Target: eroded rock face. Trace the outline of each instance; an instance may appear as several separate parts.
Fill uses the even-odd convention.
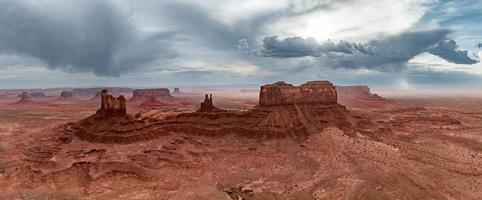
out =
[[[124,96],[120,95],[119,97],[115,97],[109,94],[107,90],[102,90],[101,93],[101,106],[100,110],[97,111],[97,113],[111,115],[125,115],[127,114],[126,109],[126,100]]]
[[[311,81],[306,83],[299,86],[295,86],[282,82],[278,82],[271,84],[261,86],[259,101],[259,105],[264,106],[290,105],[301,104],[319,104],[332,105],[337,104],[337,92],[334,86],[328,81]]]

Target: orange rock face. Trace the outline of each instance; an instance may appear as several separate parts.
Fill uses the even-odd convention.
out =
[[[273,84],[264,85],[261,88],[259,100],[259,105],[266,106],[292,105],[299,104],[317,104],[332,105],[337,103],[337,93],[335,87],[328,81],[311,81],[299,86],[295,86],[281,82],[277,82]]]

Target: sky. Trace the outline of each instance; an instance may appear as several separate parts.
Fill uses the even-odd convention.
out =
[[[482,89],[482,25],[482,1],[476,0],[296,0],[179,0],[175,1],[161,0],[0,0],[0,88],[36,88],[114,86],[125,87],[255,85],[270,83],[281,80],[296,84],[312,80],[329,80],[338,85],[369,85],[373,87],[401,89],[426,88],[469,88]]]

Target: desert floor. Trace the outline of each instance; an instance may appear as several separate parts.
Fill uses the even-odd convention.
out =
[[[328,128],[303,140],[290,138],[265,140],[239,137],[234,134],[218,137],[195,136],[183,133],[170,133],[150,141],[124,145],[89,143],[76,138],[68,144],[61,143],[56,139],[66,123],[74,122],[93,114],[98,107],[99,102],[85,100],[59,101],[54,98],[42,99],[30,104],[15,104],[16,98],[0,100],[0,199],[482,199],[482,98],[472,98],[398,97],[380,101],[339,101],[347,107],[357,132],[355,136],[350,136],[336,128]],[[257,95],[215,93],[217,107],[233,109],[246,109],[256,104]],[[129,111],[133,114],[139,112],[151,116],[161,115],[166,112],[195,110],[195,106],[183,108],[171,107],[149,111],[129,105]],[[202,99],[202,93],[183,96],[197,105]]]

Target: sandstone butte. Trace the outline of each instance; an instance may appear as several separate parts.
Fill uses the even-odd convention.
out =
[[[19,104],[26,103],[30,103],[34,102],[30,99],[30,96],[28,92],[24,91],[20,94],[20,100],[15,103],[21,103]]]
[[[345,130],[351,135],[351,126],[347,119],[347,111],[345,107],[337,103],[337,93],[335,87],[328,81],[311,81],[299,86],[295,86],[281,82],[262,86],[260,91],[259,104],[247,111],[229,110],[224,110],[214,106],[212,95],[206,96],[199,109],[195,112],[183,113],[160,120],[139,120],[127,114],[124,96],[114,97],[105,90],[102,93],[101,108],[92,116],[66,127],[64,138],[76,136],[83,140],[101,143],[112,143],[127,144],[150,139],[173,132],[180,132],[197,135],[220,136],[231,134],[248,137],[261,138],[279,138],[283,137],[304,138],[313,133],[317,133],[330,126]]]
[[[73,99],[73,93],[69,91],[62,91],[60,94],[58,99],[61,100],[69,100]]]

